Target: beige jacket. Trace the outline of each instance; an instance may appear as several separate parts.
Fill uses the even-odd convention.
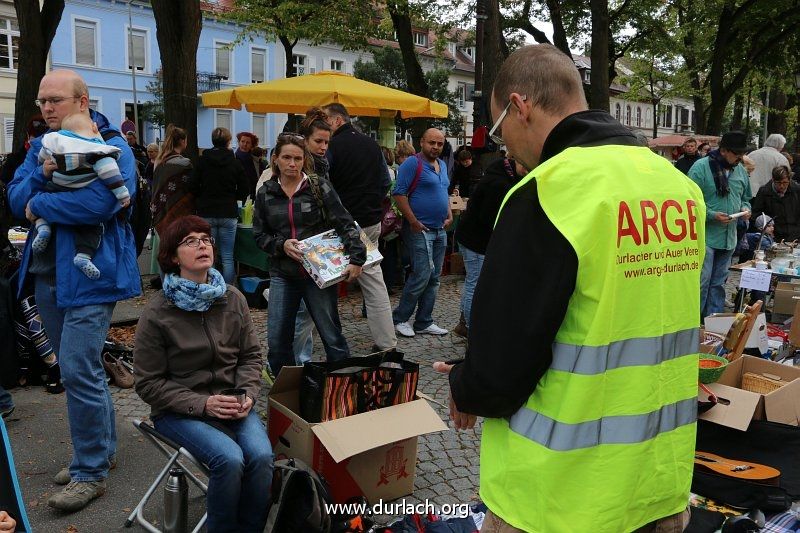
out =
[[[134,354],[135,389],[140,397],[151,406],[151,417],[164,412],[201,417],[208,397],[228,388],[243,388],[255,403],[261,384],[262,352],[245,298],[238,290],[229,285],[225,294],[216,300],[207,312],[184,311],[167,300],[161,291],[154,295],[141,315],[136,331]]]

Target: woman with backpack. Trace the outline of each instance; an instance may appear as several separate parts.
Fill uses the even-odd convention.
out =
[[[186,449],[210,469],[207,495],[208,531],[261,533],[267,523],[273,470],[273,454],[263,423],[253,407],[261,389],[262,351],[245,297],[235,288],[226,284],[221,274],[214,268],[214,241],[209,223],[197,216],[186,216],[176,220],[163,230],[158,260],[164,274],[163,289],[150,299],[137,324],[134,354],[137,395],[151,407],[151,418],[157,431]]]
[[[280,134],[272,156],[273,176],[261,186],[256,197],[253,222],[256,244],[270,255],[270,284],[268,326],[269,363],[274,375],[278,375],[283,365],[294,365],[293,341],[297,311],[301,300],[305,303],[323,342],[328,360],[337,360],[350,356],[349,348],[342,332],[337,307],[338,297],[336,284],[321,290],[306,272],[302,264],[303,258],[299,241],[332,229],[336,230],[351,260],[345,271],[345,281],[351,281],[357,278],[366,259],[366,248],[352,217],[344,207],[329,181],[312,173],[312,161],[303,136],[291,133]]]

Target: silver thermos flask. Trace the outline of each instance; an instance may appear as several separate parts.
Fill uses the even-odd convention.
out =
[[[179,467],[175,467],[170,470],[164,489],[164,499],[163,503],[164,507],[164,533],[186,533],[188,521],[188,487],[184,471]]]

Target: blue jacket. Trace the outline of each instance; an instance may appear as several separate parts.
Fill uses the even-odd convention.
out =
[[[41,148],[41,137],[33,139],[24,161],[15,172],[14,178],[8,186],[9,203],[14,216],[24,219],[26,205],[30,202],[32,212],[50,222],[57,233],[56,244],[56,298],[59,309],[120,301],[141,294],[141,285],[133,233],[127,218],[121,221],[117,215],[120,209],[119,202],[99,179],[82,188],[67,192],[45,192],[47,181],[38,162],[38,155]],[[93,225],[104,224],[104,233],[93,261],[102,274],[99,280],[91,280],[72,264],[75,253],[74,235],[70,225]],[[122,149],[117,163],[131,197],[135,197],[137,184],[134,156],[126,141],[120,135],[109,139],[106,143]],[[35,231],[31,230],[27,240],[19,273],[18,296],[24,286],[31,257],[31,245]],[[117,130],[110,125],[106,117],[94,111],[89,111],[101,134]]]

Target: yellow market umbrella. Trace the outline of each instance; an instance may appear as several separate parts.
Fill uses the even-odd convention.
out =
[[[444,118],[448,116],[448,109],[447,105],[408,93],[369,82],[338,72],[322,72],[303,76],[280,79],[201,94],[204,107],[216,108],[239,109],[244,105],[248,111],[256,113],[305,113],[310,107],[326,105],[332,103],[342,103],[351,115],[360,116],[382,116],[381,111],[400,111],[402,118],[423,117]]]

